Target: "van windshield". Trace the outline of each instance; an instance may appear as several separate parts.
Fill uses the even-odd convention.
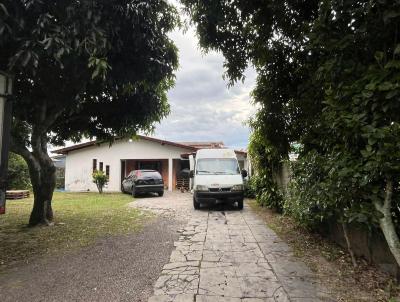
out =
[[[240,174],[239,166],[236,159],[228,158],[214,158],[212,159],[198,159],[197,161],[196,174],[203,175],[207,175],[211,174],[215,175],[219,174],[224,175],[233,175]]]

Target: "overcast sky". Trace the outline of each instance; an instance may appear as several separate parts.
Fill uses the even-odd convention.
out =
[[[247,148],[249,132],[248,126],[244,124],[253,113],[254,109],[250,102],[249,94],[254,87],[256,74],[252,69],[247,70],[245,83],[239,83],[232,87],[228,88],[227,83],[222,77],[224,72],[222,55],[215,52],[203,54],[198,45],[198,41],[194,29],[188,29],[185,34],[181,31],[175,31],[171,36],[179,50],[180,67],[176,74],[176,85],[169,93],[169,102],[171,106],[171,114],[156,126],[156,131],[153,136],[160,138],[177,142],[184,141],[222,141],[228,146],[236,148]]]

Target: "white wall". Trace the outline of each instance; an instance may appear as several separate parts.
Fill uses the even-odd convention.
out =
[[[110,147],[108,143],[103,144],[99,146],[93,146],[69,152],[66,157],[65,180],[65,189],[69,191],[97,191],[96,185],[92,182],[92,167],[93,159],[97,159],[97,167],[99,166],[99,162],[103,162],[103,171],[105,171],[106,164],[110,166],[110,171],[109,182],[104,191],[120,191],[121,181],[121,160],[126,159],[169,159],[171,163],[173,159],[180,159],[180,154],[188,152],[188,149],[180,148],[168,145],[162,145],[156,142],[141,139],[130,142],[127,140],[121,140],[117,141]],[[172,168],[170,174],[172,173]]]

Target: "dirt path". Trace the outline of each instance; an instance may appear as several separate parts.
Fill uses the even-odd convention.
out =
[[[170,254],[173,248],[173,243],[180,235],[175,231],[182,226],[181,222],[168,218],[160,217],[153,220],[138,233],[127,236],[112,237],[102,240],[93,246],[87,248],[57,256],[43,258],[26,265],[19,265],[10,270],[3,272],[0,276],[0,301],[58,301],[122,301],[145,302],[152,293],[154,284],[163,265],[168,262]]]

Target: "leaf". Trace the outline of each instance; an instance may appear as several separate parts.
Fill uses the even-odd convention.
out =
[[[22,62],[22,66],[27,66],[28,63],[32,56],[30,51],[26,51],[25,54],[24,58]]]
[[[6,16],[9,16],[9,13],[7,9],[3,3],[0,3],[0,7]]]
[[[366,158],[370,155],[369,154],[366,150],[361,150],[360,152],[363,157]]]
[[[394,50],[394,53],[395,55],[400,54],[400,43],[398,44],[397,45]]]
[[[371,136],[368,140],[368,144],[370,145],[374,145],[376,143],[376,139],[372,137]]]
[[[390,10],[386,10],[385,12],[384,10],[383,16],[383,20],[385,24],[389,22],[390,20],[391,19],[395,18],[399,16],[400,16],[400,11]]]
[[[368,91],[364,90],[363,92],[362,90],[362,96],[365,98],[371,98],[373,96],[373,92],[372,91]]]
[[[379,91],[386,91],[390,90],[394,88],[394,85],[390,82],[386,81],[384,82],[378,86]]]
[[[56,55],[56,59],[57,57],[59,60],[64,53],[65,48],[64,50],[64,48],[60,48],[57,53]]]
[[[378,52],[375,52],[374,56],[376,60],[378,63],[382,63],[382,62],[385,57],[385,56],[384,52],[380,51],[376,51]]]
[[[98,67],[97,66],[92,74],[92,79],[96,78],[99,74],[100,72],[100,68]]]
[[[400,69],[400,61],[398,60],[391,60],[385,65],[385,69]]]
[[[399,91],[397,90],[392,90],[387,93],[385,98],[388,99],[390,99],[398,95]]]
[[[50,48],[52,43],[52,38],[48,38],[44,40],[45,45],[46,44],[44,48],[46,50]]]

